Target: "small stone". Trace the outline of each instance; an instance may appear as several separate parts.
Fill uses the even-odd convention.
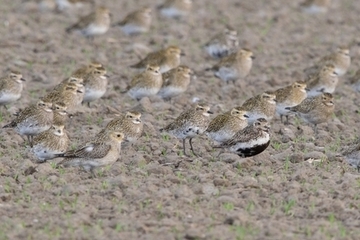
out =
[[[239,159],[239,156],[235,154],[227,153],[223,153],[219,156],[220,158],[220,160],[226,163],[233,163]]]
[[[291,155],[289,159],[291,163],[299,163],[304,161],[304,155],[301,153],[296,153],[292,155]]]

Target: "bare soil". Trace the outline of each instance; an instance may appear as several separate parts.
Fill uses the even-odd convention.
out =
[[[146,125],[145,134],[134,146],[125,146],[120,160],[110,167],[99,171],[96,178],[78,168],[54,169],[54,161],[39,165],[35,164],[29,148],[21,137],[11,130],[1,130],[0,143],[0,239],[358,239],[360,235],[360,174],[338,156],[342,148],[354,141],[359,135],[359,93],[355,92],[347,82],[357,69],[360,61],[359,33],[360,5],[357,0],[333,0],[327,14],[308,15],[298,10],[299,1],[279,0],[275,1],[261,0],[194,1],[194,13],[188,19],[179,21],[163,19],[156,12],[151,33],[136,37],[127,37],[116,28],[111,28],[108,33],[91,41],[75,34],[65,35],[65,28],[90,11],[88,7],[59,14],[49,11],[37,11],[35,3],[18,0],[4,0],[0,5],[0,71],[3,75],[10,69],[19,69],[27,80],[22,99],[10,105],[8,110],[1,109],[1,125],[8,123],[16,111],[32,103],[77,68],[95,59],[105,65],[111,78],[108,93],[89,108],[82,106],[67,127],[74,146],[93,136],[117,114],[134,108],[141,111]],[[291,125],[282,125],[278,116],[272,123],[272,143],[266,151],[255,157],[244,159],[229,153],[219,155],[207,137],[194,138],[194,146],[201,157],[186,157],[181,154],[181,146],[175,138],[163,138],[158,130],[171,121],[196,98],[210,102],[214,112],[218,114],[243,103],[247,98],[267,90],[273,90],[302,79],[302,70],[343,44],[351,44],[352,65],[349,72],[343,76],[335,93],[336,115],[329,123],[319,125],[318,133],[299,119],[291,118]],[[129,67],[150,51],[157,50],[171,44],[179,45],[185,52],[182,62],[195,70],[197,74],[188,91],[170,104],[158,98],[144,99],[139,103],[120,92],[137,72]],[[222,82],[203,70],[217,62],[208,57],[201,46],[222,29],[227,22],[239,31],[240,46],[250,48],[256,56],[250,75],[235,87]],[[105,0],[100,2],[111,9],[114,21],[118,21],[127,13],[146,4],[154,6],[162,1],[117,1]]]

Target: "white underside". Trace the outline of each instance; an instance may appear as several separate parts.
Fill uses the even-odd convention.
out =
[[[240,142],[233,146],[229,148],[230,151],[235,152],[239,149],[242,149],[253,148],[253,147],[265,144],[270,140],[270,136],[268,133],[264,132],[263,136],[259,138],[251,140],[252,141],[246,142]]]
[[[47,130],[51,127],[51,125],[43,126],[39,126],[35,124],[31,124],[21,123],[23,124],[19,124],[16,128],[16,131],[21,135],[29,135],[33,136],[38,134]]]
[[[129,94],[131,98],[136,99],[140,99],[144,97],[147,97],[155,95],[159,92],[159,89],[157,88],[135,88],[128,90],[128,94]]]
[[[60,154],[65,152],[66,150],[65,148],[64,151],[54,150],[47,148],[45,148],[41,145],[35,145],[33,148],[33,152],[40,161],[45,161],[51,159],[56,158],[56,154]]]
[[[248,121],[249,126],[251,124],[259,118],[266,118],[264,119],[269,120],[269,117],[264,114],[256,112],[248,112],[247,115],[249,116]]]
[[[73,4],[71,3],[67,0],[56,0],[57,9],[61,11],[65,10],[65,9],[73,7],[81,7],[84,5],[81,3],[77,3]]]
[[[238,79],[239,77],[238,72],[236,70],[224,67],[222,67],[218,70],[220,71],[215,72],[215,76],[216,76],[223,80],[224,81],[234,81]]]
[[[164,16],[170,18],[174,18],[184,16],[188,13],[183,11],[176,9],[178,8],[171,7],[169,8],[164,8],[160,10],[160,13]]]
[[[342,76],[347,72],[343,69],[339,68],[335,68],[335,72],[339,75],[337,76]]]
[[[210,45],[205,47],[206,50],[208,54],[214,58],[221,58],[228,55],[230,51],[230,50],[226,45],[218,44],[212,44]]]
[[[120,27],[121,30],[127,35],[139,34],[140,33],[147,32],[148,30],[148,29],[137,25],[131,24],[127,24],[125,25]]]
[[[94,101],[100,98],[106,93],[106,89],[104,90],[99,90],[89,89],[87,88],[85,92],[85,94],[83,98],[83,102],[89,102]]]
[[[307,92],[307,97],[314,97],[320,95],[325,92],[332,93],[335,91],[336,85],[329,87],[321,86],[315,87],[311,89]]]
[[[4,105],[8,104],[17,100],[21,97],[21,94],[12,94],[4,92],[0,96],[0,105]]]
[[[88,36],[99,35],[103,34],[107,32],[109,28],[108,26],[101,26],[94,24],[90,24],[88,27],[82,30],[81,31],[83,35]]]
[[[198,135],[203,134],[203,133],[205,130],[206,129],[202,128],[195,126],[191,126],[193,127],[189,127],[173,130],[168,132],[178,138],[183,139],[188,138],[192,138]],[[187,130],[190,128],[191,128],[191,130]]]
[[[163,98],[170,98],[178,95],[184,92],[184,89],[181,89],[177,87],[169,86],[170,87],[165,87],[159,90],[158,95],[162,97]]]
[[[322,13],[323,13],[327,12],[327,8],[326,7],[322,7],[314,5],[311,5],[311,6],[303,8],[304,12],[311,14]]]
[[[230,133],[227,131],[219,131],[217,132],[209,132],[211,133],[207,132],[207,134],[208,136],[215,141],[220,143],[225,142],[232,138],[234,136],[235,132],[231,133]]]

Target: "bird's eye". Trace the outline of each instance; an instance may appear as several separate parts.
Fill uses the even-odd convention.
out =
[[[118,133],[117,137],[121,137],[120,133],[119,135]]]

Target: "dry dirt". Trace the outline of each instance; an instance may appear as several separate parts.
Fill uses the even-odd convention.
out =
[[[20,69],[27,80],[22,98],[7,110],[1,109],[1,125],[10,122],[13,113],[33,102],[78,67],[95,59],[104,63],[112,80],[105,97],[93,104],[92,108],[82,107],[67,127],[74,147],[97,132],[118,113],[134,108],[142,111],[146,129],[145,135],[133,146],[124,147],[121,159],[111,167],[98,172],[97,177],[76,168],[58,170],[51,162],[39,165],[33,163],[29,148],[20,136],[10,130],[1,130],[0,143],[0,239],[358,239],[360,235],[360,174],[337,156],[341,149],[359,136],[359,93],[355,92],[347,82],[357,69],[360,61],[359,33],[360,5],[357,0],[333,0],[328,14],[306,15],[297,8],[299,1],[280,0],[274,1],[262,0],[194,1],[194,14],[185,21],[165,20],[155,15],[152,32],[129,39],[115,27],[92,42],[75,34],[67,35],[63,29],[91,10],[87,7],[61,14],[36,11],[34,3],[17,0],[4,0],[0,5],[0,73],[5,74],[8,69]],[[301,78],[302,69],[310,66],[313,62],[343,44],[351,44],[352,67],[341,80],[335,93],[336,115],[329,123],[320,125],[317,133],[298,119],[292,117],[290,125],[282,125],[278,117],[272,122],[272,143],[266,151],[255,157],[243,159],[231,154],[224,154],[217,158],[218,150],[213,150],[211,141],[204,137],[194,139],[194,146],[201,156],[188,158],[182,155],[176,139],[163,137],[157,131],[188,106],[195,97],[210,102],[216,115],[237,105],[255,94],[281,87]],[[151,50],[156,50],[174,43],[187,52],[181,61],[193,68],[197,74],[188,91],[170,104],[156,98],[144,99],[139,103],[120,93],[136,72],[128,67]],[[250,48],[256,57],[250,76],[235,88],[222,82],[203,70],[216,62],[207,57],[201,46],[213,35],[221,30],[226,22],[239,31],[240,46]],[[103,4],[111,8],[115,22],[119,20],[127,13],[145,4],[145,1],[118,1],[104,0]],[[146,1],[152,7],[160,1]],[[177,169],[172,165],[181,161]]]

